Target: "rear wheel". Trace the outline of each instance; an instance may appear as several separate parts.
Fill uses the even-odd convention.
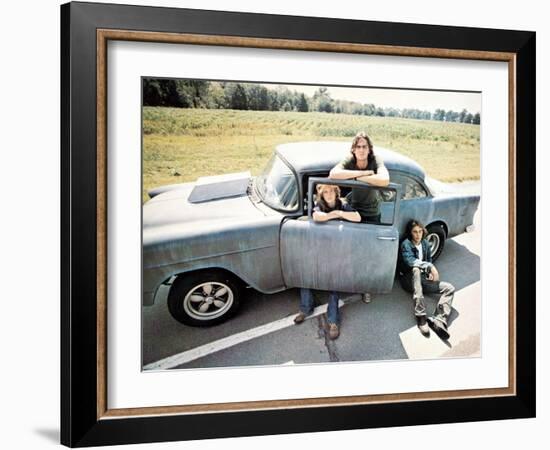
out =
[[[426,239],[429,245],[431,253],[432,259],[435,262],[440,255],[443,250],[445,243],[446,238],[446,234],[444,229],[442,225],[438,224],[434,224],[427,227],[427,234]]]
[[[195,273],[179,275],[173,283],[168,296],[168,307],[171,314],[175,319],[184,324],[194,326],[209,326],[221,323],[234,315],[239,306],[241,286],[237,279],[231,275],[220,271],[205,271]]]

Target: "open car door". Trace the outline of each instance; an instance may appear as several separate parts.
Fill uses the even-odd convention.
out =
[[[400,186],[393,184],[383,188],[371,186],[363,182],[311,177],[308,183],[308,217],[286,220],[282,226],[280,236],[281,261],[284,280],[287,287],[299,287],[355,293],[383,293],[391,291],[395,274],[399,241],[399,234],[395,224],[398,213],[400,198]],[[332,220],[325,222],[315,222],[312,217],[315,187],[318,183],[338,185],[342,188],[375,190],[380,200],[381,223],[355,223],[342,220]]]

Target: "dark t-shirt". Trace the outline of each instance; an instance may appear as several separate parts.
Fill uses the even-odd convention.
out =
[[[332,209],[333,210],[341,210],[345,212],[356,212],[356,210],[349,205],[349,204],[344,201],[341,202],[341,207]],[[313,211],[316,212],[321,212],[320,206],[317,204],[315,204]]]
[[[379,207],[380,201],[380,197],[377,189],[365,189],[357,188],[351,190],[350,200],[351,206],[359,212],[363,220],[367,217],[379,215],[380,211]],[[379,155],[374,155],[374,160],[369,162],[366,169],[359,169],[356,164],[354,157],[351,155],[340,163],[343,169],[348,170],[373,170],[376,175],[379,169],[385,167],[383,160]]]

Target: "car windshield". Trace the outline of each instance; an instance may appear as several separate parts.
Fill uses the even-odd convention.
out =
[[[277,155],[273,155],[263,172],[256,179],[256,189],[263,202],[274,209],[286,211],[295,211],[298,206],[298,188],[296,178],[289,168]]]

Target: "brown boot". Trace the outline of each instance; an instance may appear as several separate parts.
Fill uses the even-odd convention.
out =
[[[302,312],[299,312],[294,319],[294,323],[296,324],[300,324],[303,323],[306,317],[306,314]]]
[[[329,338],[332,340],[334,340],[338,338],[339,336],[339,328],[337,324],[332,323],[330,324],[329,325]]]

